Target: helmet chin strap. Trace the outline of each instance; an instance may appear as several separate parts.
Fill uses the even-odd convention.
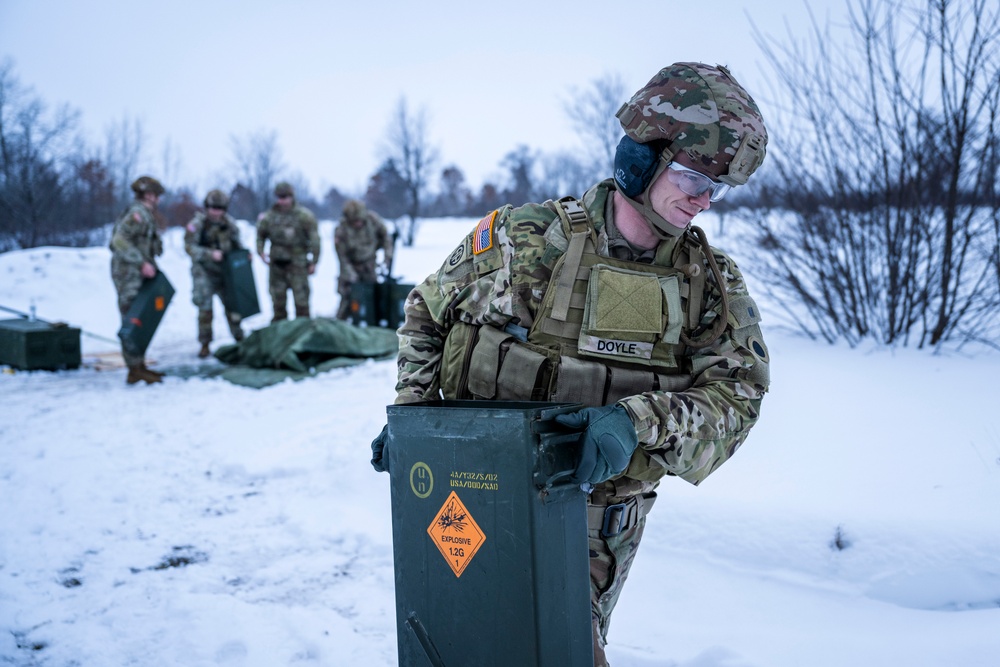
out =
[[[654,211],[650,201],[649,193],[653,184],[666,170],[676,152],[671,145],[661,153],[658,166],[650,180],[641,194],[642,202],[627,196],[620,191],[618,192],[643,218],[647,222],[655,236],[662,240],[678,237],[684,233],[688,226],[680,228],[667,222],[664,218]]]

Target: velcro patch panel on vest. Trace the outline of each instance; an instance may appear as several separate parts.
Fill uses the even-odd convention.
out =
[[[578,350],[584,354],[629,360],[643,359],[650,360],[653,352],[653,343],[605,338],[585,334],[580,336]]]

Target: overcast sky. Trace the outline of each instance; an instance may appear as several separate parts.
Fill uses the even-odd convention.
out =
[[[591,0],[505,0],[485,3],[463,0],[419,2],[367,0],[350,2],[229,0],[174,0],[149,4],[113,0],[0,0],[0,59],[12,58],[17,76],[50,104],[66,102],[82,111],[82,125],[96,144],[109,124],[125,117],[141,120],[148,136],[145,168],[155,174],[163,170],[164,144],[169,141],[180,154],[181,182],[206,190],[231,164],[231,138],[262,130],[276,131],[288,170],[303,174],[316,195],[332,186],[359,193],[384,156],[380,151],[393,108],[403,95],[412,110],[426,109],[431,141],[440,148],[442,164],[458,164],[474,188],[501,172],[499,162],[518,143],[549,151],[577,146],[562,104],[574,87],[581,89],[603,74],[618,73],[631,93],[671,61],[694,60],[727,64],[769,115],[768,68],[752,37],[751,20],[767,34],[784,39],[785,24],[806,26],[808,14],[804,0],[653,1],[642,5]],[[809,0],[816,16],[841,20],[847,0]]]

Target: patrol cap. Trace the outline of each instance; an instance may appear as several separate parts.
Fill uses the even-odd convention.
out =
[[[698,169],[731,186],[743,185],[763,161],[766,150],[767,134],[762,116],[756,103],[725,67],[693,62],[678,62],[662,69],[616,113],[624,132],[637,143],[660,145],[667,159],[683,150]]]
[[[161,183],[156,179],[150,176],[144,175],[136,179],[130,186],[138,198],[147,193],[152,193],[159,196],[164,194],[165,189]]]
[[[289,182],[285,181],[281,181],[276,184],[274,190],[274,195],[277,197],[294,196],[294,188]]]

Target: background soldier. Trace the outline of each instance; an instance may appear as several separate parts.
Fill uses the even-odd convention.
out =
[[[383,255],[383,264],[386,274],[391,265],[394,247],[394,239],[388,232],[385,224],[375,212],[367,210],[362,201],[350,199],[343,205],[343,214],[334,233],[334,243],[339,262],[338,292],[340,301],[337,317],[342,320],[350,317],[350,299],[352,285],[357,282],[376,282],[377,272],[377,251],[381,248]]]
[[[226,213],[229,203],[228,194],[216,189],[209,191],[204,200],[205,212],[198,212],[186,226],[185,239],[185,249],[192,259],[192,300],[198,309],[198,341],[202,344],[198,354],[199,358],[206,358],[210,353],[209,345],[212,340],[213,296],[217,295],[223,301],[227,322],[234,338],[238,343],[244,336],[240,324],[242,316],[229,310],[223,299],[224,291],[222,264],[225,254],[231,250],[243,249],[236,224]]]
[[[616,114],[626,134],[617,148],[614,178],[595,185],[579,201],[572,198],[493,211],[449,256],[440,269],[410,293],[399,337],[397,404],[438,399],[555,400],[590,406],[555,419],[579,436],[580,458],[574,481],[592,489],[587,501],[595,665],[607,665],[604,650],[610,617],[627,576],[660,480],[670,474],[697,485],[734,454],[758,419],[762,399],[769,386],[768,353],[761,336],[758,311],[733,260],[709,245],[704,232],[689,223],[733,186],[743,185],[764,159],[767,134],[757,105],[725,68],[679,62],[662,70]],[[385,430],[372,444],[374,467],[384,469]]]
[[[142,176],[131,184],[136,199],[114,226],[110,247],[112,252],[111,269],[112,279],[118,294],[118,305],[123,320],[144,281],[155,277],[158,270],[154,259],[163,253],[162,241],[158,232],[154,212],[160,197],[165,191],[161,183],[150,176]],[[142,381],[148,384],[162,381],[162,374],[147,368],[144,356],[128,353],[123,342],[122,349],[123,358],[128,368],[127,383],[132,384]]]
[[[316,217],[310,210],[295,203],[293,186],[286,182],[279,182],[274,189],[276,201],[270,209],[260,214],[257,223],[257,252],[269,268],[269,290],[273,304],[273,322],[287,319],[287,290],[292,289],[296,317],[310,317],[309,300],[310,295],[309,276],[313,274],[320,255],[320,242]],[[265,243],[270,240],[269,252],[265,252]]]

